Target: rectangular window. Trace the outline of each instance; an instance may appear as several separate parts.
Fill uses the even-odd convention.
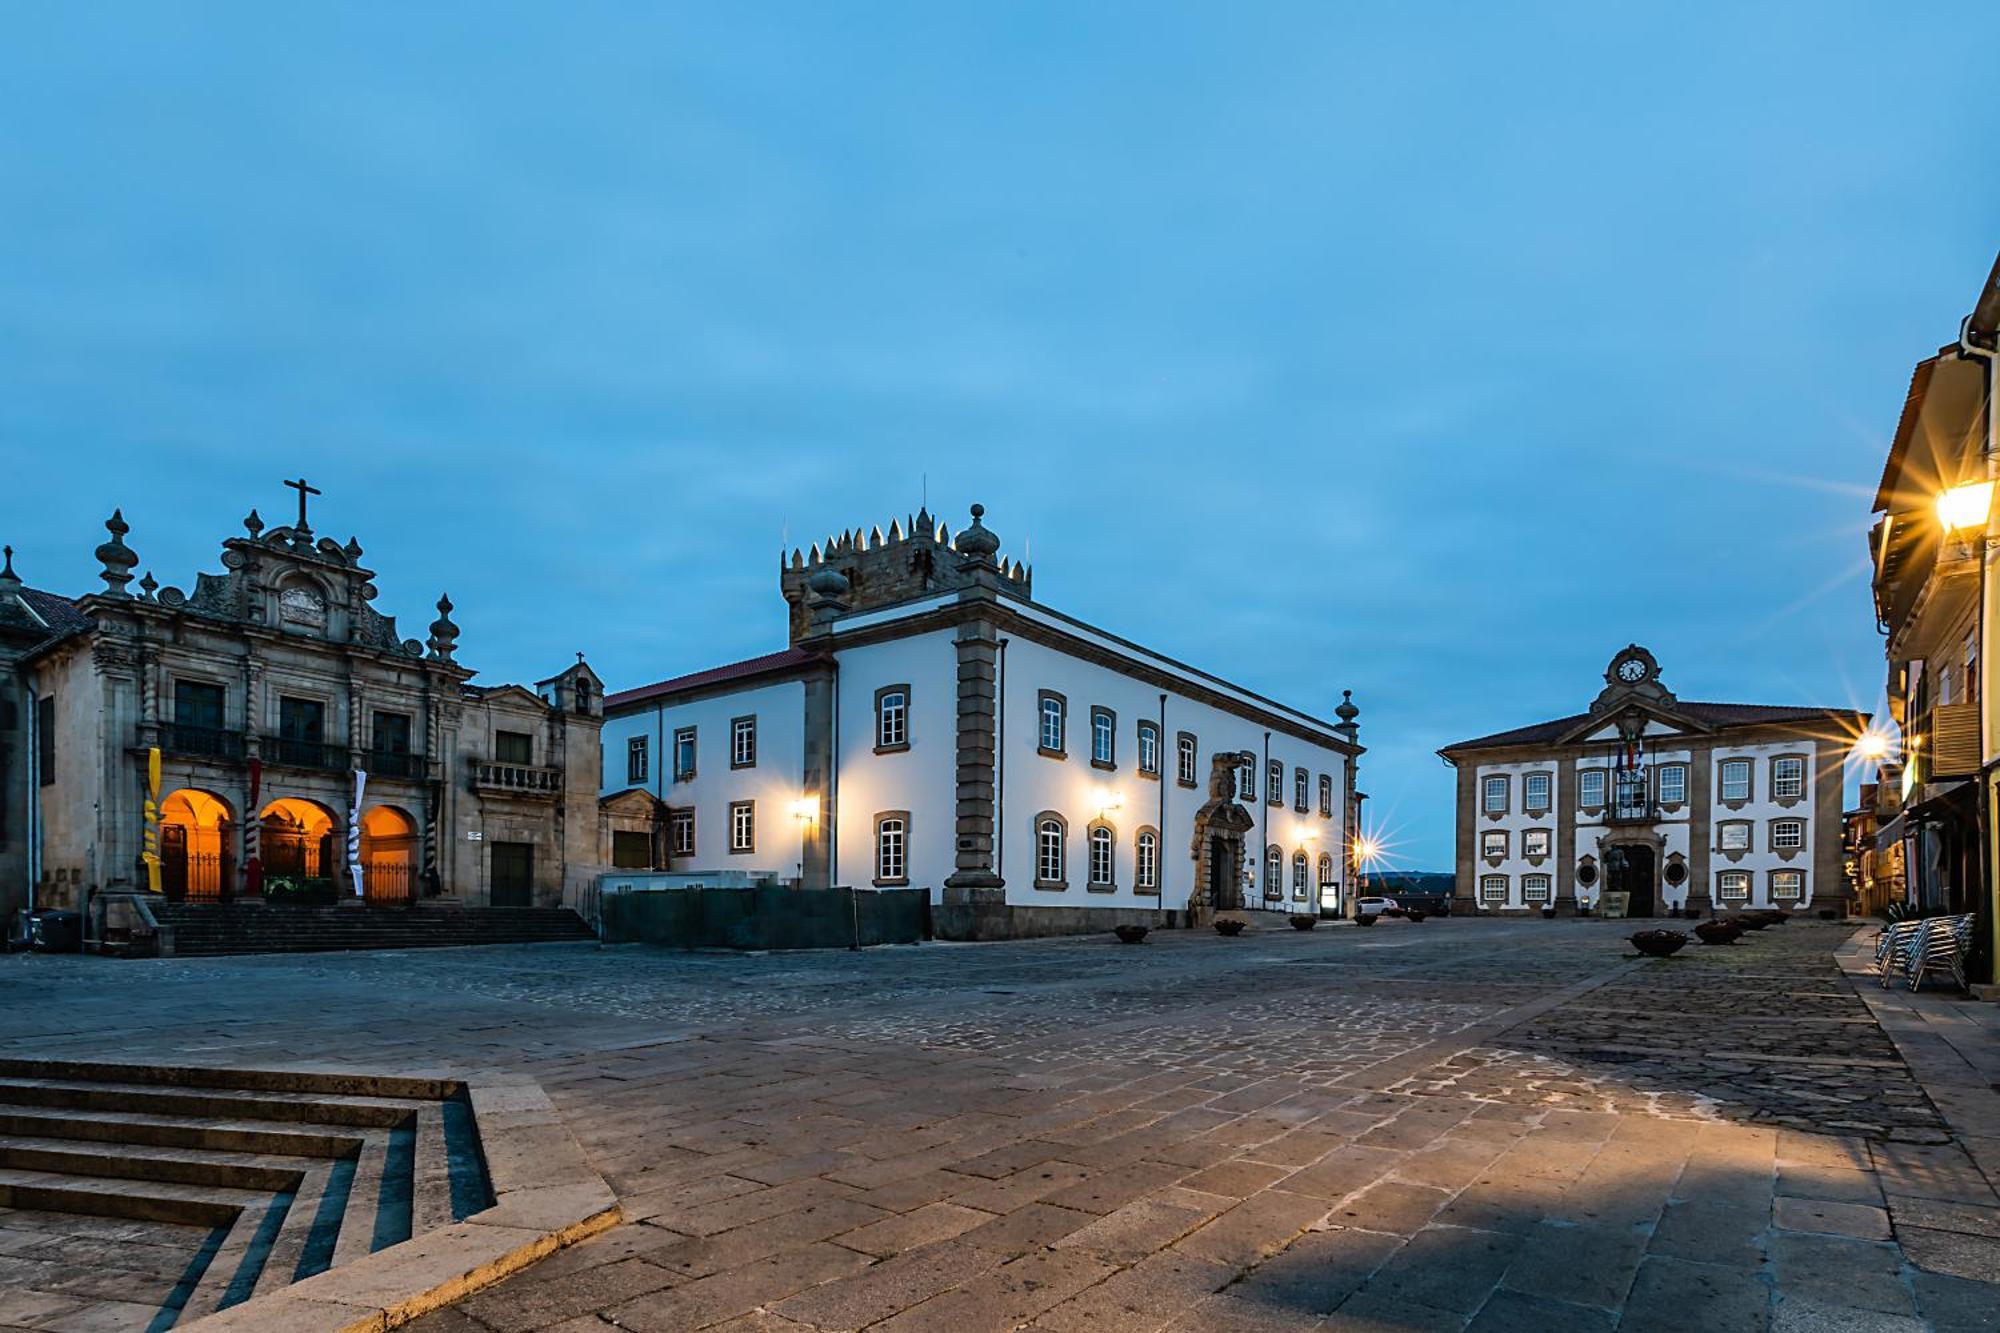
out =
[[[1111,768],[1115,763],[1115,717],[1108,709],[1094,707],[1091,711],[1091,760],[1094,767]]]
[[[615,868],[652,869],[651,833],[643,831],[614,830],[612,834],[612,863]]]
[[[753,715],[731,719],[731,768],[736,769],[755,767],[757,760],[757,718]]]
[[[1586,808],[1597,808],[1605,805],[1605,771],[1600,768],[1579,770],[1578,802],[1580,806]]]
[[[1193,787],[1197,785],[1198,775],[1198,743],[1194,734],[1183,732],[1177,736],[1177,781],[1182,787]]]
[[[1481,856],[1490,859],[1501,859],[1507,856],[1508,834],[1503,830],[1488,830],[1481,834]]]
[[[1726,802],[1748,802],[1751,798],[1751,782],[1752,766],[1750,761],[1745,759],[1735,759],[1722,762],[1720,791],[1722,800]]]
[[[1485,778],[1483,789],[1484,793],[1484,810],[1489,813],[1505,813],[1508,809],[1508,779],[1502,775]]]
[[[627,784],[634,785],[646,783],[649,779],[649,738],[644,736],[636,736],[628,739],[627,767]]]
[[[1718,875],[1718,898],[1723,901],[1747,901],[1750,892],[1751,878],[1750,873],[1741,871],[1725,871]]]
[[[753,801],[740,801],[729,803],[730,849],[731,854],[755,852],[755,813]]]
[[[1331,818],[1333,814],[1333,783],[1330,775],[1322,774],[1318,777],[1319,811],[1322,817]]]
[[[320,700],[281,696],[279,703],[279,731],[277,758],[279,763],[318,767],[327,764],[329,759],[324,745],[325,703]]]
[[[1547,903],[1551,896],[1551,876],[1538,874],[1524,875],[1522,883],[1524,903]]]
[[[35,721],[36,733],[36,759],[39,785],[51,785],[56,779],[55,698],[51,695],[39,697],[36,701]]]
[[[684,727],[674,732],[673,771],[673,781],[680,782],[691,780],[695,776],[697,753],[697,727]]]
[[[1039,748],[1043,753],[1059,757],[1065,754],[1066,702],[1062,696],[1043,691],[1039,700]]]
[[[1158,726],[1151,722],[1141,722],[1138,727],[1138,759],[1140,772],[1145,775],[1158,776],[1160,769],[1160,740]]]
[[[908,721],[909,692],[907,686],[895,685],[878,690],[876,698],[876,750],[883,751],[907,749],[909,744]]]
[[[1719,848],[1724,851],[1733,851],[1748,850],[1751,845],[1751,826],[1748,822],[1736,821],[1718,824]]]
[[[1294,769],[1294,810],[1300,814],[1309,811],[1309,776],[1307,770],[1302,767]]]
[[[1796,799],[1804,795],[1804,759],[1793,756],[1776,758],[1773,763],[1771,796],[1775,800]]]
[[[1257,771],[1255,757],[1245,752],[1238,769],[1239,800],[1253,803],[1257,797]]]
[[[1667,765],[1658,769],[1659,802],[1664,805],[1677,805],[1685,803],[1687,768],[1683,765]]]
[[[1803,847],[1804,837],[1804,825],[1802,821],[1794,820],[1779,820],[1771,824],[1771,845],[1774,850],[1796,850]]]
[[[877,852],[876,879],[877,885],[907,883],[907,816],[900,812],[877,817]]]
[[[1549,856],[1551,835],[1548,829],[1528,829],[1523,833],[1523,856],[1531,858]]]
[[[384,756],[409,756],[412,752],[413,723],[410,714],[374,710],[371,721],[372,743],[374,753]]]
[[[668,815],[669,855],[680,856],[692,856],[695,852],[695,812],[691,809],[672,809]]]
[[[1529,811],[1539,812],[1548,810],[1551,804],[1550,783],[1550,775],[1546,773],[1529,773],[1524,780],[1524,808]]]
[[[1771,873],[1771,897],[1773,901],[1795,901],[1803,897],[1804,872],[1796,870],[1778,870]]]
[[[1482,902],[1493,904],[1505,903],[1508,896],[1508,881],[1505,875],[1493,875],[1480,878],[1480,895]]]
[[[1272,805],[1282,805],[1283,801],[1282,789],[1284,778],[1284,766],[1281,761],[1271,760],[1268,765],[1266,777],[1267,781],[1267,802]]]
[[[225,694],[223,686],[207,682],[178,679],[175,683],[174,720],[177,727],[217,730],[224,728]]]
[[[496,731],[494,739],[494,757],[496,762],[510,764],[527,765],[532,763],[532,737],[526,733],[507,731]]]

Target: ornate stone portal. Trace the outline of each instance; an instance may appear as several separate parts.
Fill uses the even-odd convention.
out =
[[[1244,752],[1228,751],[1212,755],[1208,800],[1196,813],[1190,851],[1195,863],[1194,889],[1190,897],[1189,912],[1192,923],[1198,924],[1223,911],[1242,910],[1242,870],[1246,854],[1245,839],[1255,826],[1254,817],[1236,800],[1238,769],[1255,758]]]

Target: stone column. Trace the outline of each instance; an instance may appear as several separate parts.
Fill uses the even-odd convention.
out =
[[[140,710],[137,732],[137,743],[142,749],[160,744],[159,687],[160,666],[157,654],[143,636],[138,643],[138,658],[137,667],[140,690]]]
[[[1576,762],[1574,756],[1560,757],[1556,759],[1555,793],[1557,824],[1554,840],[1552,863],[1555,892],[1553,904],[1558,918],[1573,917],[1577,912],[1574,874],[1576,866]]]
[[[1469,918],[1477,916],[1477,865],[1476,828],[1478,815],[1476,773],[1477,764],[1472,757],[1460,759],[1457,772],[1456,851],[1452,915]]]
[[[1808,768],[1811,775],[1810,878],[1808,909],[1816,914],[1831,910],[1837,917],[1846,915],[1849,892],[1843,865],[1842,819],[1845,740],[1832,741],[1822,738],[1814,742]]]
[[[1688,785],[1689,833],[1687,858],[1689,877],[1686,910],[1690,917],[1705,917],[1713,910],[1710,847],[1713,836],[1712,788],[1713,784],[1713,758],[1711,747],[1698,744],[1691,748]]]
[[[994,623],[977,619],[961,625],[956,638],[958,676],[957,689],[955,872],[944,882],[947,889],[969,897],[976,890],[1004,891],[1004,879],[994,871],[998,686],[998,634]]]

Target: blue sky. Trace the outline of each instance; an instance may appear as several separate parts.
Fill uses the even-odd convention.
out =
[[[0,530],[32,584],[87,591],[103,516],[122,504],[145,567],[186,587],[252,504],[278,523],[300,470],[325,489],[315,527],[365,545],[387,609],[415,629],[448,587],[482,679],[536,679],[584,649],[614,689],[782,646],[777,547],[913,511],[923,490],[947,518],[980,500],[1012,552],[1030,545],[1043,601],[1322,714],[1350,687],[1363,707],[1364,781],[1405,867],[1448,867],[1452,789],[1439,744],[1583,708],[1617,647],[1645,642],[1683,698],[1874,706],[1882,677],[1864,566],[1869,499],[1913,363],[1953,336],[2000,244],[2000,176],[1986,104],[2000,12],[1961,7],[1946,24],[1863,3],[1682,5],[876,5],[540,6],[26,6],[0,16]]]

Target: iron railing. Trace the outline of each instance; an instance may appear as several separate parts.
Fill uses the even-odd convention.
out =
[[[245,737],[243,732],[225,729],[169,722],[161,727],[161,749],[175,755],[218,759],[232,762],[242,760],[245,752]]]
[[[349,767],[349,750],[345,746],[330,744],[323,741],[283,737],[268,740],[264,751],[267,761],[281,766],[334,771],[343,771]]]

